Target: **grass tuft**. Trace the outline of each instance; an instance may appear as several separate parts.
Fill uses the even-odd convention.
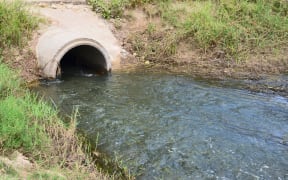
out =
[[[13,1],[9,1],[5,0],[4,1],[0,1],[0,49],[2,49],[8,46],[14,45],[15,46],[22,46],[25,41],[25,39],[30,37],[32,30],[33,30],[37,27],[38,23],[38,22],[37,18],[31,15],[23,2],[18,0]]]
[[[7,96],[4,100],[0,101],[0,137],[1,139],[0,144],[3,148],[7,150],[23,148],[24,152],[30,152],[41,151],[48,143],[48,139],[45,134],[45,130],[43,126],[40,125],[39,119],[33,116],[33,112],[30,113],[30,109],[33,108],[34,104],[35,104],[29,95],[19,98],[12,96]],[[30,120],[33,118],[35,120]]]
[[[7,65],[3,64],[2,65],[1,54],[0,57],[0,93],[0,98],[16,92],[19,89],[20,85],[20,81],[18,78],[17,73],[13,72],[9,69]]]
[[[19,177],[17,171],[12,167],[8,165],[0,160],[0,176],[4,179],[12,179],[17,177],[18,179]]]
[[[123,16],[125,10],[130,8],[134,8],[148,3],[165,2],[170,1],[168,0],[89,0],[89,4],[92,5],[93,10],[99,13],[106,19],[114,18],[118,18]]]

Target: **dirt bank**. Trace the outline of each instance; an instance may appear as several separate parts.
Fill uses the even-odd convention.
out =
[[[141,8],[125,11],[123,18],[117,19],[111,19],[110,22],[115,26],[114,31],[115,33],[122,43],[123,47],[132,55],[129,62],[133,62],[143,64],[150,65],[146,67],[158,69],[161,68],[172,72],[181,73],[185,73],[197,77],[202,77],[212,79],[260,79],[267,76],[288,73],[288,46],[284,46],[276,52],[276,50],[267,48],[260,51],[256,51],[252,53],[243,61],[238,61],[229,56],[223,51],[217,48],[203,49],[198,44],[193,38],[183,39],[173,42],[177,37],[177,33],[172,26],[167,25],[157,14],[157,12],[150,12],[154,8],[148,5]]]

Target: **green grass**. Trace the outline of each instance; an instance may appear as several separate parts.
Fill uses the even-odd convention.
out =
[[[76,132],[76,116],[71,117],[71,121],[65,123],[59,118],[57,110],[31,92],[21,85],[22,82],[16,74],[5,65],[0,62],[0,84],[4,85],[10,91],[0,91],[0,148],[1,156],[11,154],[11,152],[17,151],[25,155],[28,159],[37,164],[37,169],[24,173],[30,176],[30,179],[66,179],[71,175],[75,179],[84,179],[88,178],[93,179],[102,178],[106,178],[104,174],[99,173],[90,155],[90,150],[88,144],[83,144],[84,139],[78,136]],[[12,176],[9,169],[0,166],[0,175],[8,179]],[[19,83],[6,83],[11,81]],[[5,75],[12,75],[7,77]]]
[[[45,129],[45,125],[52,126],[51,121],[49,117],[55,116],[51,108],[43,103],[44,102],[39,101],[32,95],[28,92],[24,93],[26,94],[16,97],[14,95],[10,95],[6,97],[0,101],[0,143],[2,147],[7,150],[12,149],[20,149],[25,153],[39,153],[39,151],[44,151],[46,147],[51,146],[51,138],[46,135]]]
[[[6,96],[12,93],[17,91],[19,89],[20,85],[20,81],[17,75],[17,73],[11,71],[6,65],[2,64],[1,59],[2,59],[0,54],[0,57],[0,92],[0,99],[2,96]]]
[[[19,176],[16,170],[12,167],[6,164],[0,160],[0,175],[3,180],[4,179],[15,179],[19,178]],[[2,173],[6,174],[3,176],[5,177],[1,176],[2,174]]]
[[[0,1],[0,50],[6,47],[7,46],[15,45],[16,46],[22,46],[26,39],[31,35],[31,31],[37,27],[38,23],[38,19],[30,14],[27,8],[22,1],[14,0],[16,1],[7,1],[4,0]]]
[[[161,18],[163,23],[174,28],[172,32],[168,33],[164,33],[164,35],[176,34],[177,36],[172,45],[176,44],[184,39],[192,38],[204,52],[216,50],[220,50],[225,52],[229,59],[233,59],[240,60],[256,52],[271,49],[275,50],[287,46],[288,38],[288,2],[285,0],[244,0],[242,1],[236,0],[150,0],[89,0],[94,10],[102,14],[103,18],[115,18],[122,17],[125,11],[131,8],[139,6],[144,6],[151,3],[155,6],[147,8],[155,8]],[[155,52],[153,47],[153,51],[150,55],[162,53],[163,48],[158,48],[160,52]],[[152,39],[150,45],[155,46],[159,42]],[[147,27],[149,33],[151,34],[151,27]],[[149,9],[145,9],[149,17]],[[172,38],[164,38],[169,41]],[[136,43],[135,47],[140,47]],[[164,44],[162,40],[160,44]],[[167,54],[171,56],[172,53]]]
[[[205,50],[217,47],[223,50],[228,54],[235,57],[240,55],[249,53],[258,48],[265,48],[269,47],[276,48],[286,44],[287,46],[288,34],[288,19],[287,17],[288,5],[287,1],[277,0],[272,1],[262,0],[256,0],[252,1],[246,0],[242,1],[234,0],[221,0],[217,1],[207,0],[202,1],[185,1],[174,4],[172,3],[165,6],[161,5],[162,16],[169,24],[175,27],[177,31],[182,31],[184,37],[191,37],[195,38],[200,46]]]
[[[101,14],[104,18],[108,19],[113,18],[118,18],[123,16],[125,10],[131,8],[135,8],[135,7],[143,5],[143,4],[152,3],[165,1],[165,2],[169,0],[89,0],[89,4],[92,5],[93,10]]]
[[[0,53],[0,143],[1,149],[23,149],[24,152],[36,152],[43,149],[47,144],[49,139],[45,134],[45,130],[42,124],[46,124],[46,118],[51,115],[47,113],[47,107],[43,106],[41,101],[38,102],[28,91],[22,89],[20,80],[18,74],[10,70],[8,66],[2,63],[3,58]],[[37,27],[38,23],[37,19],[30,14],[26,6],[20,1],[0,1],[0,49],[5,49],[12,45],[17,47],[24,45],[25,41],[31,36],[31,32]],[[41,112],[42,116],[38,116]]]
[[[18,152],[26,157],[34,165],[32,169],[28,170],[22,169],[8,162],[0,161],[0,176],[5,179],[87,179],[107,179],[106,175],[99,172],[95,166],[89,153],[88,145],[83,144],[84,140],[79,137],[76,132],[76,120],[72,116],[70,122],[65,123],[59,118],[57,109],[51,106],[36,95],[32,93],[26,88],[24,81],[20,79],[17,72],[2,62],[9,63],[9,53],[1,53],[2,49],[6,52],[12,46],[19,49],[23,48],[32,33],[38,25],[39,21],[35,17],[31,15],[28,8],[20,1],[0,1],[0,154],[0,159],[9,159],[13,152]]]
[[[62,174],[56,174],[52,172],[36,172],[30,176],[29,179],[34,180],[40,180],[38,179],[43,180],[65,180],[67,179],[63,176],[60,175]]]

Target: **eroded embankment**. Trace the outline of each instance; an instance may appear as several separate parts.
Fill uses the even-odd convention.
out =
[[[288,3],[280,0],[268,1],[239,2],[233,1],[219,1],[218,3],[211,1],[174,1],[170,2],[153,0],[148,3],[143,1],[139,1],[135,4],[130,1],[119,5],[117,10],[105,11],[114,6],[113,3],[99,3],[92,1],[93,6],[95,11],[99,12],[111,22],[115,27],[114,31],[122,43],[122,45],[131,55],[123,61],[128,64],[135,62],[150,71],[157,71],[162,70],[174,73],[181,73],[200,78],[215,80],[244,80],[245,84],[244,87],[253,91],[273,93],[288,96],[287,81],[281,78],[287,76],[288,70],[288,58],[287,54],[288,50],[287,41],[288,24],[287,17]],[[271,81],[277,81],[272,84]]]
[[[158,69],[161,67],[170,71],[209,78],[218,79],[232,78],[237,79],[259,79],[266,75],[284,74],[288,72],[287,39],[288,26],[287,13],[288,6],[287,2],[279,0],[269,1],[238,2],[234,1],[221,1],[217,2],[206,0],[208,1],[149,1],[149,3],[140,0],[136,2],[129,1],[122,3],[112,3],[101,1],[91,1],[95,11],[102,13],[103,17],[108,18],[115,26],[115,32],[121,40],[124,47],[136,58],[138,62],[147,64]]]

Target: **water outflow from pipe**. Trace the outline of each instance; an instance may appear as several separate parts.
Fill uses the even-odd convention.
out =
[[[205,82],[196,81],[189,77],[176,75],[145,73],[115,73],[110,76],[71,76],[65,77],[57,83],[46,83],[37,90],[45,95],[52,98],[61,109],[69,113],[75,108],[79,108],[80,115],[78,128],[82,130],[95,142],[99,136],[97,148],[122,161],[138,179],[251,179],[288,179],[288,99],[279,96],[254,93],[244,90],[216,86]]]

